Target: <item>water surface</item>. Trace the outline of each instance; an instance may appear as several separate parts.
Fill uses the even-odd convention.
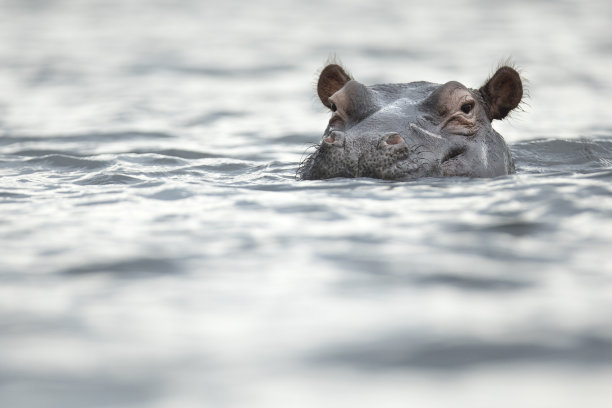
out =
[[[612,100],[611,8],[608,2],[502,2],[466,1],[411,3],[396,1],[225,2],[189,1],[6,1],[0,9],[0,405],[16,407],[300,407],[327,406],[606,407],[612,397],[612,255]],[[491,179],[431,178],[405,182],[358,179],[295,181],[295,172],[302,157],[319,138],[328,118],[313,92],[317,70],[335,53],[362,83],[457,80],[478,87],[503,59],[512,56],[529,82],[529,95],[521,111],[496,126],[510,144],[518,168],[515,175]]]

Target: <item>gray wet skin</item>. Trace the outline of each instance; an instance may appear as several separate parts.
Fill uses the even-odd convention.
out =
[[[320,74],[317,91],[322,103],[331,110],[332,116],[316,151],[303,161],[298,171],[298,177],[307,180],[325,179],[336,177],[366,177],[398,180],[425,177],[459,176],[474,177],[493,177],[510,174],[515,170],[509,149],[501,135],[492,128],[491,121],[502,119],[519,104],[523,95],[523,88],[520,76],[514,69],[503,65],[480,89],[470,89],[458,82],[452,81],[442,85],[425,82],[366,86],[354,80],[338,64],[330,64]]]

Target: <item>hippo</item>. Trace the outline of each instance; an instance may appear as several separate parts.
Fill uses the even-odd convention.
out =
[[[331,118],[320,142],[312,153],[301,163],[297,172],[297,179],[314,180],[341,177],[364,177],[393,180],[405,180],[427,177],[461,176],[466,177],[494,177],[514,173],[514,164],[509,149],[502,136],[493,129],[491,121],[503,119],[520,104],[523,94],[523,84],[519,73],[510,66],[502,66],[478,89],[471,89],[456,81],[438,84],[423,81],[397,84],[382,84],[367,86],[351,78],[341,65],[333,63],[321,70],[316,91],[321,101],[331,112]]]

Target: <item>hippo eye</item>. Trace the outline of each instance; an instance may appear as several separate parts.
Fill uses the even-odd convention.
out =
[[[474,106],[474,104],[473,102],[469,102],[467,103],[463,103],[465,104],[461,105],[461,111],[466,114],[470,113]]]
[[[337,110],[337,109],[336,105],[332,102],[330,102],[330,110],[331,108],[332,112],[336,112]]]

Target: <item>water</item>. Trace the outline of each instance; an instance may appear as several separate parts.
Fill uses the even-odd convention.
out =
[[[407,4],[399,2],[160,1],[1,1],[0,18],[0,405],[15,407],[295,407],[330,406],[603,407],[610,403],[612,376],[612,255],[612,78],[612,8],[608,2],[510,2],[458,1]],[[495,125],[511,145],[518,173],[494,179],[423,179],[407,183],[353,178],[298,183],[293,176],[307,147],[319,140],[327,118],[314,93],[316,72],[334,52],[362,83],[457,80],[478,87],[499,61],[511,55],[529,80],[529,99],[511,119]]]

